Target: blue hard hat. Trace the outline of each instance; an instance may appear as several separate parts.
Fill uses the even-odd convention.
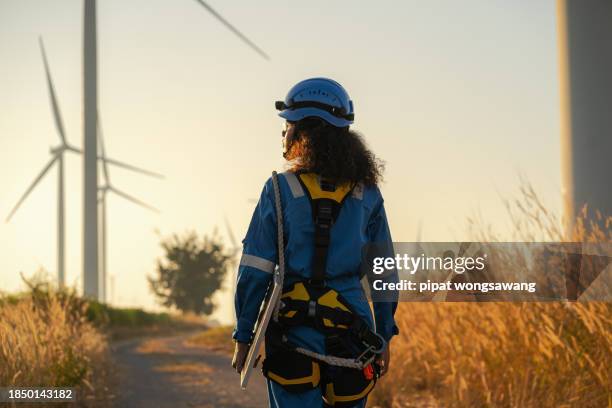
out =
[[[354,120],[354,113],[353,104],[346,90],[336,81],[326,78],[311,78],[298,83],[290,89],[284,101],[277,101],[275,105],[277,110],[280,110],[279,116],[289,121],[295,122],[308,117],[318,117],[337,127],[345,127],[351,125]]]

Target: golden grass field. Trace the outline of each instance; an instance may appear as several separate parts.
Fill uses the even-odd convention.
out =
[[[542,303],[400,303],[395,317],[401,333],[392,342],[392,363],[388,374],[379,382],[369,401],[369,406],[396,407],[612,407],[612,304],[603,302],[556,302]],[[548,212],[529,185],[524,184],[518,199],[506,202],[514,233],[513,240],[524,242],[546,241],[559,242],[612,242],[612,217],[604,217],[598,213],[588,221],[586,208],[567,234],[563,221]],[[482,242],[502,241],[490,227],[477,220],[469,220],[476,240]],[[524,259],[513,259],[510,268],[525,264]]]
[[[612,405],[611,380],[610,375],[612,356],[612,305],[604,303],[556,303],[401,303],[396,315],[401,334],[392,341],[392,365],[388,375],[379,382],[370,401],[373,406],[394,407],[583,407],[604,407]]]
[[[23,278],[30,291],[15,295],[0,297],[0,385],[25,387],[30,386],[68,386],[76,388],[80,406],[100,407],[113,405],[114,394],[117,390],[117,370],[109,349],[109,341],[144,336],[158,336],[203,329],[207,324],[200,318],[187,315],[183,316],[146,312],[140,309],[122,309],[84,300],[70,290],[58,291],[54,286],[43,280],[33,283]]]
[[[109,358],[108,344],[104,335],[86,319],[85,311],[86,303],[74,296],[64,293],[34,291],[31,295],[9,301],[4,300],[0,307],[0,385],[5,386],[55,386],[76,387],[81,405],[106,406],[111,395],[112,369]]]

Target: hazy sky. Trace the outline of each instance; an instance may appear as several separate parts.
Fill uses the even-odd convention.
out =
[[[162,236],[191,229],[208,234],[216,225],[224,236],[223,216],[228,216],[237,237],[243,238],[254,206],[247,199],[257,197],[272,169],[282,169],[279,120],[273,106],[296,81],[313,76],[329,76],[343,83],[353,98],[356,111],[355,129],[362,132],[373,150],[388,163],[383,189],[394,240],[412,241],[421,222],[424,240],[458,240],[466,238],[465,217],[479,211],[486,221],[504,231],[507,224],[501,198],[516,195],[520,174],[532,182],[554,212],[560,209],[559,113],[555,2],[551,0],[389,1],[368,2],[346,1],[209,1],[211,5],[266,51],[272,59],[266,62],[221,25],[194,0],[98,0],[99,72],[99,106],[108,155],[165,174],[162,181],[113,168],[110,177],[116,186],[161,209],[161,214],[152,213],[109,194],[109,273],[115,276],[115,302],[122,305],[155,305],[144,278],[155,270],[155,258],[161,255],[157,230]],[[2,220],[50,157],[48,149],[59,141],[53,124],[37,37],[43,35],[69,141],[82,147],[82,0],[0,0],[0,216]],[[51,172],[8,224],[0,224],[0,290],[20,289],[19,271],[30,274],[40,267],[56,273],[56,171]],[[80,157],[67,156],[67,282],[81,286],[82,184]],[[227,296],[218,317],[228,319],[230,310]]]

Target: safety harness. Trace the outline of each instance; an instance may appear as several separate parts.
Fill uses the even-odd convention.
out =
[[[326,403],[333,406],[348,406],[365,397],[373,388],[378,376],[378,367],[373,361],[384,350],[385,342],[351,307],[341,294],[325,284],[327,258],[329,250],[331,230],[347,197],[352,190],[351,186],[345,185],[337,186],[312,173],[301,173],[296,176],[310,200],[315,227],[314,236],[313,274],[309,280],[295,282],[286,289],[281,296],[275,321],[271,321],[266,334],[267,354],[263,364],[263,372],[266,377],[292,392],[303,392],[320,386]],[[325,334],[326,354],[320,354],[292,344],[287,335],[289,328],[297,326],[310,326]]]

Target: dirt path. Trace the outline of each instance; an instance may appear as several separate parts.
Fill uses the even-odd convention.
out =
[[[267,407],[266,386],[261,373],[256,373],[251,377],[248,391],[242,391],[239,386],[239,376],[231,369],[229,356],[208,349],[189,345],[185,341],[194,334],[185,334],[170,337],[132,340],[120,342],[113,345],[113,352],[119,368],[119,380],[114,407],[160,407]]]

